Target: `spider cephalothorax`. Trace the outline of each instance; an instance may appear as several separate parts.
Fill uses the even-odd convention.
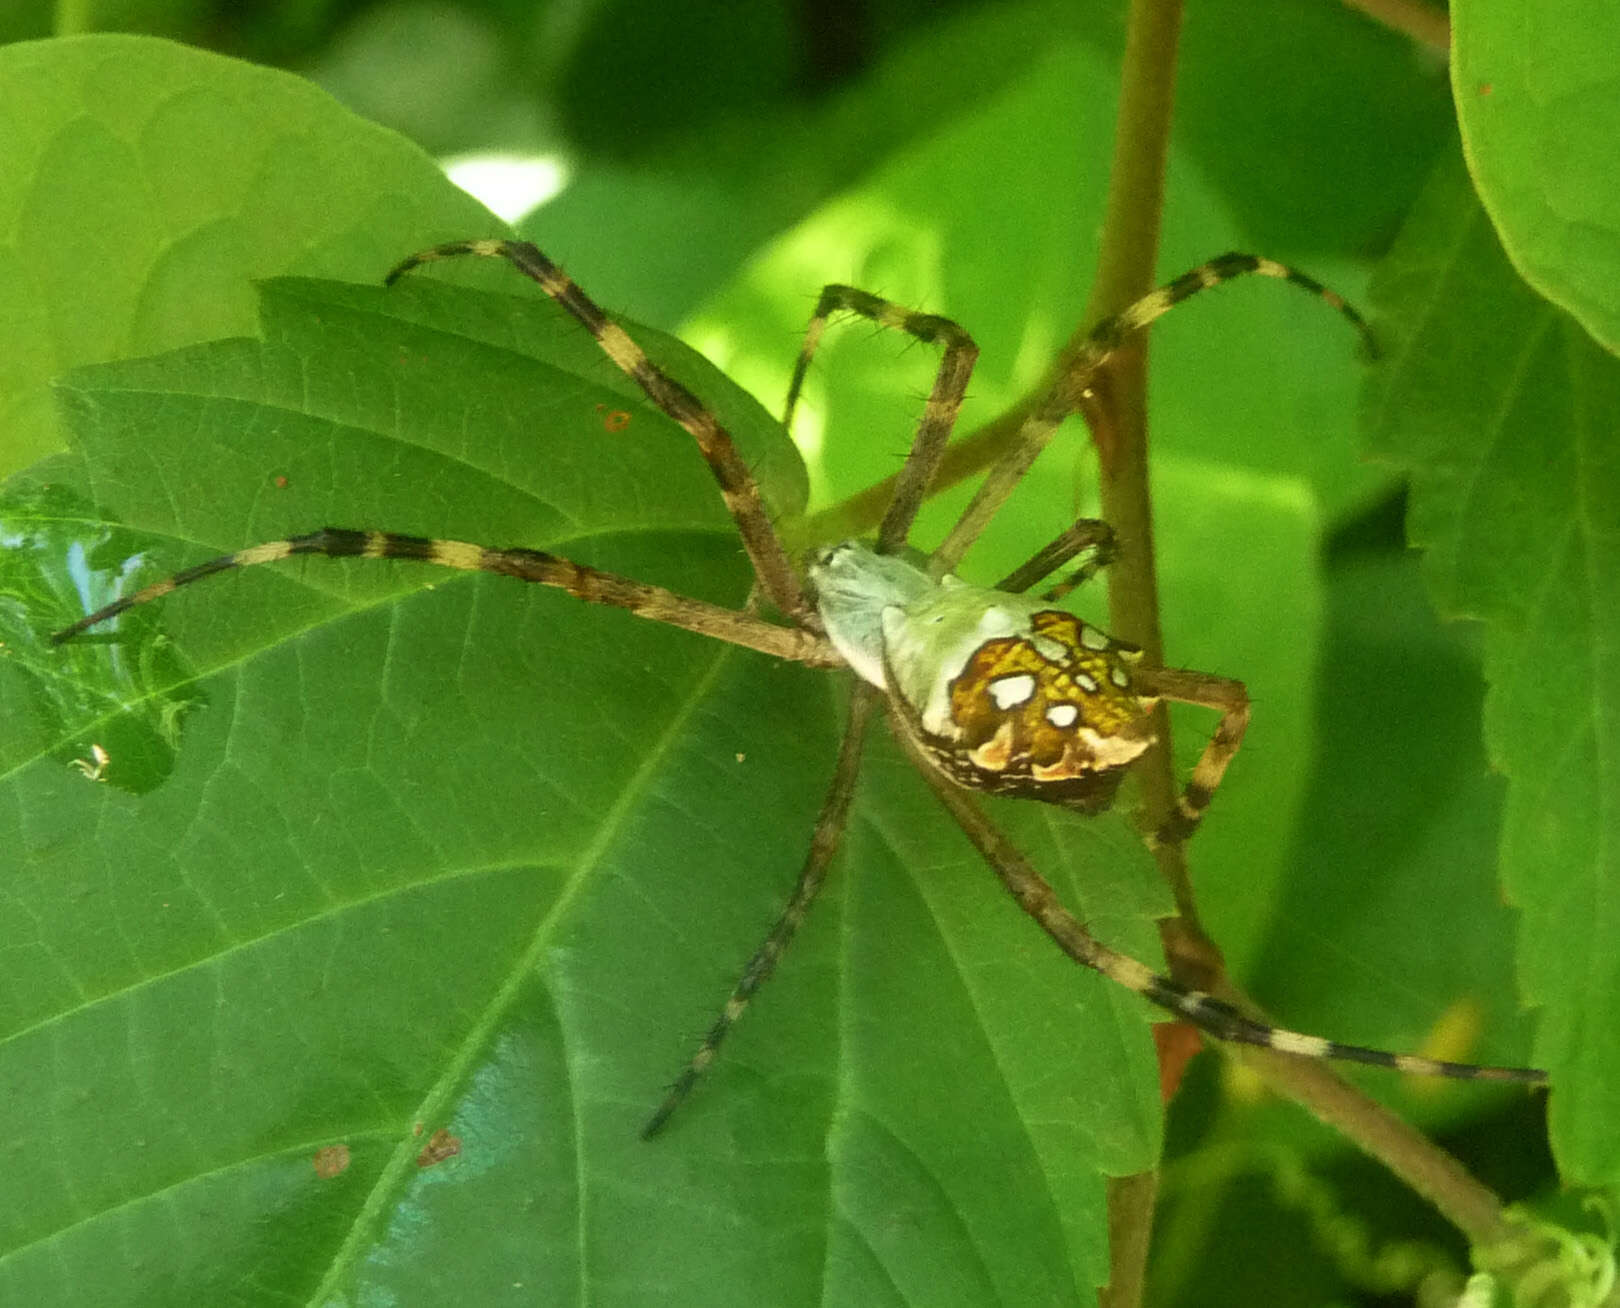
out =
[[[902,554],[911,524],[932,483],[967,388],[978,347],[960,326],[938,315],[916,313],[848,286],[828,286],[817,304],[789,391],[788,418],[828,318],[844,310],[943,347],[939,374],[872,547],[851,542],[814,552],[807,569],[817,602],[812,607],[767,514],[757,486],[721,421],[681,383],[668,375],[553,262],[530,243],[480,239],[434,247],[403,261],[388,282],[425,263],[463,254],[510,262],[580,323],[654,407],[690,434],[711,470],[755,570],[759,591],[789,624],[729,609],[528,547],[500,547],[378,530],[327,527],[204,560],[66,624],[51,637],[55,644],[218,572],[306,555],[410,560],[559,587],[574,595],[787,660],[848,667],[886,696],[890,715],[941,800],[1019,903],[1069,956],[1217,1037],[1316,1058],[1341,1058],[1431,1075],[1542,1082],[1536,1069],[1479,1067],[1398,1055],[1271,1028],[1223,1002],[1163,977],[1099,941],[1061,905],[1051,887],[972,805],[963,788],[1023,796],[1091,813],[1109,806],[1127,767],[1153,743],[1147,713],[1162,699],[1218,710],[1221,720],[1189,777],[1176,813],[1153,836],[1161,842],[1184,840],[1194,831],[1241,742],[1250,708],[1242,682],[1212,673],[1143,666],[1137,651],[1055,606],[1056,597],[1108,561],[1113,533],[1092,519],[1075,523],[992,590],[967,584],[951,572],[1063,420],[1085,400],[1098,367],[1127,339],[1186,298],[1251,273],[1286,280],[1332,307],[1366,337],[1365,323],[1341,298],[1294,268],[1252,255],[1228,253],[1182,276],[1099,324],[1063,360],[1049,392],[1039,398],[953,528],[923,566]],[[877,692],[857,686],[833,776],[796,888],[694,1056],[643,1130],[657,1132],[717,1054],[720,1045],[803,921],[825,877],[848,819],[864,736]],[[1090,548],[1093,557],[1039,599],[1022,594]]]

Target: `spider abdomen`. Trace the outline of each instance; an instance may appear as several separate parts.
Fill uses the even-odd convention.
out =
[[[1153,741],[1146,714],[1154,700],[1136,693],[1129,670],[1137,651],[1043,600],[971,585],[949,575],[935,583],[923,570],[897,556],[880,555],[856,541],[817,552],[808,569],[829,638],[862,677],[887,691],[905,728],[950,777],[970,788],[1043,800],[1092,813],[1110,805],[1126,767]]]

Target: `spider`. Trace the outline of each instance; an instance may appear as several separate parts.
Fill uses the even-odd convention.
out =
[[[1422,1075],[1542,1083],[1541,1070],[1444,1062],[1340,1043],[1266,1025],[1219,999],[1171,980],[1099,941],[1061,905],[1051,887],[971,801],[973,790],[1037,800],[1089,815],[1111,806],[1127,769],[1154,742],[1148,714],[1161,699],[1202,706],[1221,715],[1171,815],[1149,842],[1183,842],[1195,832],[1242,740],[1251,710],[1243,682],[1213,673],[1144,666],[1139,651],[1057,607],[1057,600],[1108,564],[1114,553],[1114,533],[1101,520],[1079,519],[992,588],[965,583],[953,570],[1065,418],[1089,403],[1098,368],[1131,336],[1199,292],[1248,274],[1286,280],[1335,310],[1372,345],[1366,322],[1341,297],[1297,269],[1254,255],[1229,253],[1193,269],[1098,325],[1070,356],[941,544],[925,558],[906,549],[912,522],[928,494],[965,395],[978,351],[970,335],[949,318],[913,311],[847,285],[825,287],[810,321],[789,387],[783,424],[790,424],[812,359],[831,318],[848,312],[941,348],[943,358],[874,543],[847,541],[812,549],[798,570],[771,524],[759,488],[716,414],[662,369],[534,244],[472,239],[436,246],[407,257],[386,276],[388,285],[425,263],[466,255],[503,260],[534,282],[584,327],[609,359],[695,440],[715,479],[754,570],[756,602],[736,611],[533,549],[334,527],[243,548],[166,577],[79,619],[50,637],[55,645],[210,575],[304,555],[412,560],[534,582],[785,660],[853,670],[856,679],[842,745],[795,889],[687,1065],[641,1130],[644,1138],[659,1133],[696,1084],[801,925],[820,890],[848,820],[864,737],[880,700],[899,740],[939,799],[1018,902],[1069,956],[1216,1038],[1310,1058],[1355,1061]],[[1069,570],[1038,597],[1027,592]]]

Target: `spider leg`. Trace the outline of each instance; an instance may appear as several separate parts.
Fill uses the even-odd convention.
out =
[[[911,525],[930,488],[965,395],[979,351],[971,336],[954,321],[940,316],[918,312],[848,285],[830,284],[823,289],[807,329],[788,389],[783,422],[789,428],[807,372],[831,314],[843,311],[855,313],[883,327],[897,328],[926,343],[944,345],[942,360],[905,464],[897,475],[878,533],[878,551],[892,554],[904,545]]]
[[[1350,1061],[1390,1068],[1409,1074],[1460,1079],[1546,1084],[1547,1072],[1534,1068],[1476,1065],[1429,1059],[1340,1043],[1280,1028],[1256,1020],[1232,1004],[1154,973],[1150,968],[1100,942],[1062,904],[1051,886],[985,816],[968,792],[940,772],[903,732],[897,732],[934,792],[1021,907],[1069,957],[1182,1019],[1214,1039],[1259,1047],[1314,1060]]]
[[[1078,409],[1082,398],[1077,375],[1066,372],[1023,421],[1005,453],[994,463],[955,525],[931,556],[929,571],[936,578],[955,570],[963,557],[1032,466],[1063,420]]]
[[[1093,379],[1105,362],[1133,336],[1190,298],[1241,276],[1254,274],[1283,280],[1316,297],[1345,318],[1360,333],[1366,353],[1376,357],[1377,345],[1363,317],[1339,295],[1290,265],[1251,254],[1229,252],[1187,272],[1094,326],[1077,346],[1066,349],[1058,364],[1056,380],[1028,413],[1014,437],[935,554],[931,572],[936,576],[952,571],[1031,466],[1063,420],[1090,399]]]
[[[1078,520],[1013,572],[996,584],[994,589],[1016,594],[1026,591],[1088,549],[1092,550],[1092,557],[1042,594],[1045,601],[1056,602],[1087,581],[1116,557],[1116,539],[1112,528],[1103,520],[1082,518]]]
[[[1222,714],[1216,729],[1193,769],[1174,812],[1149,838],[1150,847],[1184,842],[1195,832],[1226,770],[1241,745],[1250,718],[1250,701],[1245,685],[1239,680],[1202,672],[1163,668],[1139,668],[1134,675],[1144,695],[1215,709]]]
[[[853,687],[847,725],[830,785],[814,828],[807,857],[789,901],[745,967],[721,1011],[687,1065],[641,1130],[643,1140],[658,1134],[714,1060],[721,1045],[798,930],[824,882],[829,866],[846,829],[865,736],[876,700],[876,690],[856,678]]]
[[[760,581],[773,604],[797,622],[811,621],[813,613],[787,555],[772,527],[756,483],[737,450],[734,441],[715,415],[690,391],[655,365],[641,348],[555,264],[532,243],[491,239],[452,242],[415,253],[388,272],[384,284],[391,285],[407,272],[426,263],[464,255],[504,259],[536,284],[588,330],[612,362],[639,386],[653,404],[692,435],[711,470]]]
[[[1133,335],[1191,297],[1246,275],[1257,275],[1287,281],[1337,312],[1356,330],[1369,357],[1377,358],[1378,344],[1363,316],[1340,295],[1300,270],[1282,262],[1248,253],[1228,252],[1182,274],[1094,326],[1077,353],[1079,362],[1091,357],[1093,368]]]
[[[484,571],[563,589],[582,600],[623,608],[636,615],[792,661],[833,666],[843,663],[823,639],[804,629],[779,626],[753,616],[590,567],[542,551],[519,548],[495,548],[461,541],[328,527],[312,533],[250,547],[200,563],[109,604],[51,635],[51,644],[61,644],[125,612],[221,572],[306,555],[413,560],[465,571]]]

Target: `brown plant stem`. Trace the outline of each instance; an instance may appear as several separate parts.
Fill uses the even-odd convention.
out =
[[[1158,1190],[1159,1173],[1155,1170],[1127,1176],[1108,1178],[1106,1189],[1110,1259],[1110,1281],[1098,1294],[1099,1308],[1130,1308],[1144,1301],[1146,1270]]]
[[[1120,97],[1096,275],[1084,321],[1064,348],[1065,357],[1081,349],[1092,324],[1144,295],[1154,285],[1173,107],[1182,0],[1131,0],[1121,72]],[[1102,516],[1114,529],[1119,551],[1107,574],[1111,624],[1123,637],[1141,645],[1149,663],[1163,665],[1163,654],[1147,480],[1146,343],[1139,336],[1111,358],[1094,383],[1100,401],[1085,413],[1099,454]],[[1099,1308],[1134,1308],[1142,1302],[1157,1186],[1157,1171],[1111,1180],[1107,1192],[1111,1279],[1099,1295]],[[1169,816],[1176,798],[1173,766],[1168,747],[1168,711],[1162,703],[1156,711],[1155,734],[1159,742],[1137,766],[1149,829],[1157,829]],[[1180,913],[1192,907],[1183,864],[1172,883]]]
[[[1494,1192],[1470,1175],[1458,1161],[1397,1116],[1356,1089],[1326,1065],[1259,1049],[1241,1051],[1237,1056],[1258,1072],[1269,1087],[1303,1106],[1386,1167],[1431,1204],[1475,1245],[1490,1244],[1502,1238],[1504,1203]],[[1231,986],[1225,990],[1235,1003],[1242,998]]]

